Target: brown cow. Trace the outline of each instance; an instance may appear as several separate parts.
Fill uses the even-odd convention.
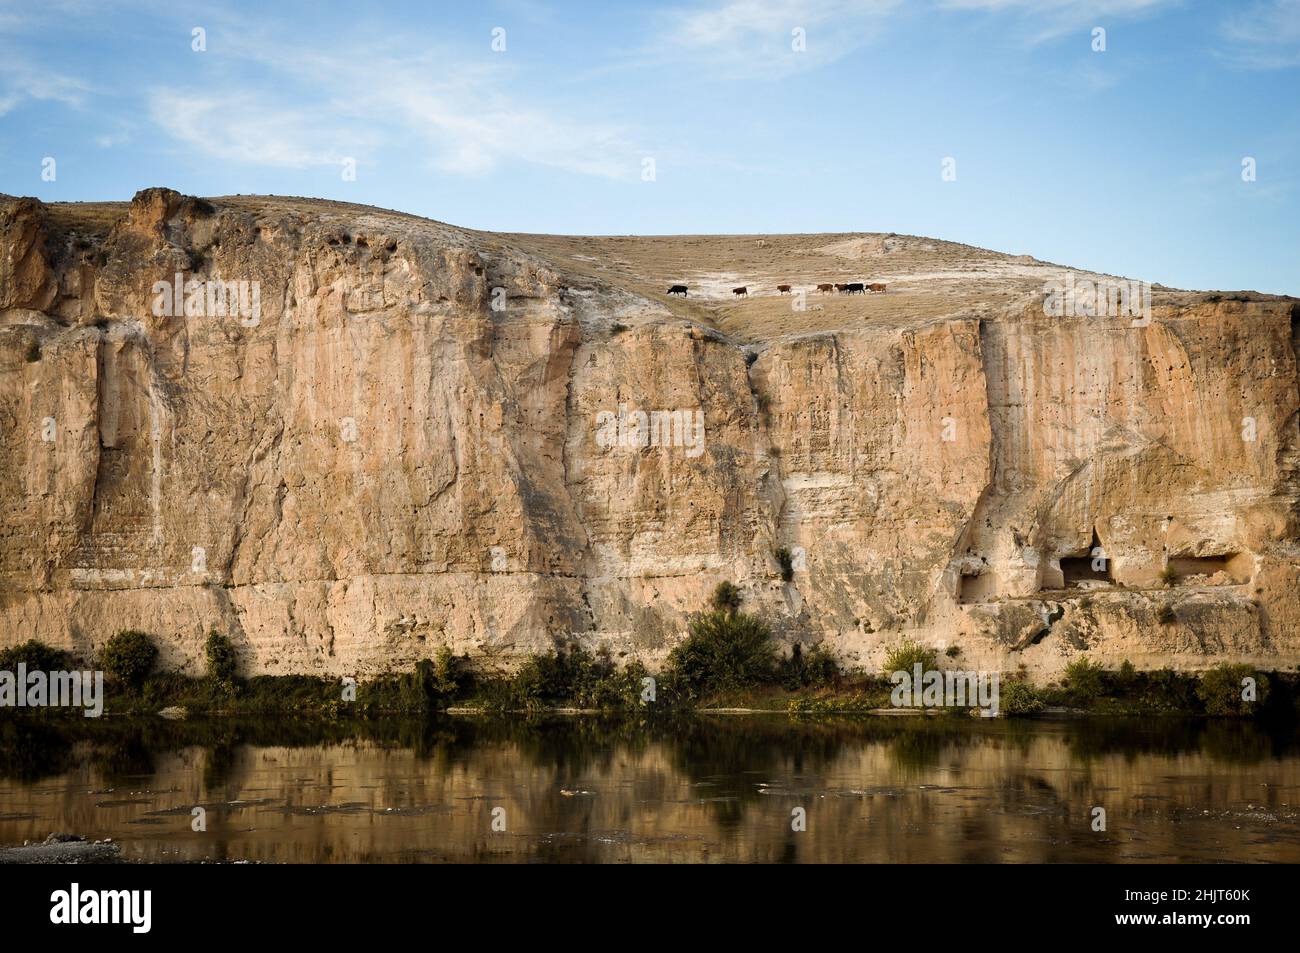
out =
[[[788,284],[777,285],[778,292],[784,294],[791,292],[792,286]]]
[[[886,291],[886,284],[882,283],[871,283],[866,286],[868,291],[883,293]]]
[[[817,285],[817,291],[820,293],[831,293],[834,289],[834,285],[829,283],[822,283]]]
[[[740,286],[742,287],[733,288],[732,293],[737,296],[747,296],[747,286]]]
[[[835,283],[835,290],[838,292],[843,293],[847,292],[849,285],[846,283]]]

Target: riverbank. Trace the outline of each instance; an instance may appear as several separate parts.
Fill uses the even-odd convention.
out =
[[[80,835],[60,834],[51,834],[39,842],[26,842],[17,846],[0,846],[0,865],[67,864],[95,863],[100,864],[121,862],[121,848],[110,841],[89,841]]]
[[[102,696],[78,708],[43,708],[51,712],[156,715],[172,718],[276,714],[341,719],[438,713],[613,713],[622,717],[659,718],[694,712],[783,712],[798,716],[841,714],[878,715],[905,712],[965,716],[1034,717],[1050,711],[1100,715],[1248,717],[1300,721],[1300,672],[1263,672],[1246,665],[1223,663],[1203,672],[1139,671],[1127,661],[1112,671],[1080,656],[1051,684],[1035,685],[1022,673],[965,672],[953,648],[941,659],[933,649],[903,641],[889,653],[882,673],[844,671],[819,647],[779,655],[769,629],[758,619],[739,611],[739,593],[725,584],[717,589],[710,608],[693,618],[689,636],[672,651],[664,668],[654,673],[637,661],[619,665],[606,654],[569,646],[528,658],[513,671],[495,671],[445,649],[412,669],[366,680],[304,675],[240,677],[236,648],[216,631],[209,635],[204,676],[155,671],[157,648],[146,633],[122,632],[112,638],[93,666],[103,671]],[[36,672],[82,671],[92,667],[40,642],[30,642],[0,651],[0,678],[14,670]],[[14,705],[0,685],[0,706]],[[952,691],[966,678],[968,690]]]
[[[893,685],[883,675],[840,675],[824,684],[788,686],[773,682],[739,686],[700,695],[682,694],[670,680],[659,683],[650,675],[619,673],[586,689],[562,680],[538,687],[523,675],[461,676],[440,688],[426,673],[413,672],[355,684],[311,676],[266,676],[222,682],[170,673],[150,676],[137,688],[111,683],[104,689],[103,714],[157,716],[168,719],[278,715],[344,720],[402,715],[611,715],[641,718],[673,717],[684,714],[743,714],[776,713],[805,717],[824,715],[973,717],[984,713],[973,704],[931,707],[893,704]],[[1055,714],[1114,716],[1242,717],[1300,720],[1300,673],[1259,672],[1243,667],[1222,667],[1205,673],[1094,671],[1045,686],[1034,686],[1014,676],[1000,680],[997,717],[1031,718]],[[22,709],[40,717],[84,717],[79,708]],[[1255,701],[1242,701],[1243,679],[1254,686]],[[642,678],[651,679],[653,692],[646,688]]]

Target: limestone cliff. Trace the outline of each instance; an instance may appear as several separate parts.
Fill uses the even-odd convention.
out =
[[[657,662],[719,579],[734,580],[786,641],[823,642],[851,665],[875,666],[900,637],[960,648],[962,665],[1054,673],[1080,652],[1107,662],[1198,668],[1226,658],[1288,669],[1300,661],[1300,551],[1295,300],[1154,290],[1150,319],[1048,316],[1041,289],[1069,269],[949,243],[892,235],[574,238],[480,233],[386,211],[313,200],[237,197],[203,200],[151,188],[127,203],[55,204],[0,198],[0,645],[35,637],[88,655],[117,629],[140,628],[159,639],[165,665],[196,667],[209,628],[231,635],[251,672],[361,674],[405,668],[444,645],[500,665],[568,640]],[[883,294],[818,295],[818,282],[884,282]],[[777,550],[788,551],[793,579],[784,582]],[[685,300],[663,294],[675,282],[690,286]]]

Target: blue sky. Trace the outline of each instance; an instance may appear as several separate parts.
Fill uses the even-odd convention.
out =
[[[52,200],[125,199],[143,186],[166,185],[192,194],[266,193],[325,197],[396,208],[471,228],[571,233],[887,231],[933,236],[1180,287],[1300,294],[1300,0],[769,0],[686,0],[670,4],[515,0],[475,3],[314,2],[202,4],[0,0],[0,191]],[[1256,181],[1242,181],[1242,161],[1255,159]],[[44,158],[55,158],[55,181],[41,179]],[[942,178],[944,158],[955,159],[956,179]],[[1093,51],[1098,27],[1105,30],[1105,52]],[[496,28],[504,30],[504,51],[491,48]],[[356,161],[355,181],[342,176],[348,158]],[[206,49],[195,50],[194,28],[203,29]],[[642,179],[647,158],[654,161],[654,181]]]

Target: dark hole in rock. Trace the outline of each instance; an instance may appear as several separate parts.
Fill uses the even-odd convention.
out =
[[[992,573],[973,574],[963,573],[959,581],[958,601],[963,604],[984,602],[989,601],[996,596],[996,580]]]
[[[1220,573],[1225,574],[1233,583],[1245,583],[1251,578],[1250,554],[1227,553],[1219,555],[1195,557],[1188,556],[1172,557],[1168,560],[1168,566],[1177,581],[1196,576],[1212,577]]]
[[[1087,552],[1063,556],[1059,559],[1065,587],[1072,588],[1085,581],[1112,582],[1111,561],[1103,549],[1095,531]]]

